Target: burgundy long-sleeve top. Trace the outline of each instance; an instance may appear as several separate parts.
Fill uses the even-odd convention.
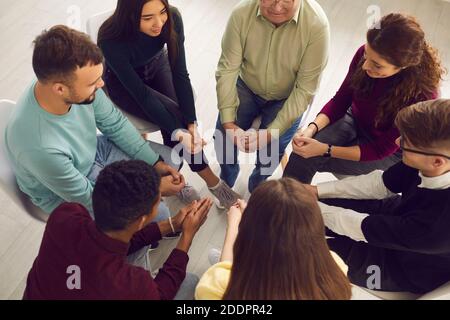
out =
[[[356,52],[350,65],[348,73],[341,86],[334,97],[326,104],[320,112],[328,116],[331,124],[342,118],[350,107],[356,124],[359,128],[372,137],[372,142],[359,145],[361,152],[361,156],[360,161],[370,161],[382,159],[396,152],[399,149],[395,142],[399,135],[398,129],[393,125],[389,128],[380,129],[375,126],[375,120],[378,110],[378,104],[385,93],[395,81],[399,74],[387,78],[373,79],[374,83],[373,89],[370,95],[363,97],[356,96],[354,90],[351,86],[351,79],[358,66],[359,63],[364,57],[365,46],[363,45]],[[427,97],[426,94],[421,94],[418,99],[411,101],[410,105],[422,101],[434,99],[438,98],[438,89],[434,93]]]
[[[134,235],[129,244],[111,238],[99,230],[85,208],[79,204],[71,203],[63,203],[51,215],[47,223],[39,252],[29,273],[23,299],[81,299],[85,300],[98,299],[173,299],[185,277],[188,257],[184,251],[174,249],[159,272],[157,276],[153,279],[148,271],[130,264],[126,260],[126,256],[161,238],[161,233],[156,223],[152,223]],[[80,288],[73,288],[78,275]],[[74,271],[74,267],[78,268],[79,272]]]

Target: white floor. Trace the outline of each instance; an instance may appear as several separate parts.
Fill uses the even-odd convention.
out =
[[[383,14],[396,11],[404,12],[417,16],[426,32],[429,41],[440,50],[445,66],[450,68],[450,3],[439,0],[318,0],[326,11],[332,27],[332,39],[330,60],[322,80],[321,88],[317,96],[310,116],[314,115],[326,101],[332,97],[346,74],[349,63],[356,49],[364,43],[367,19],[374,13],[373,5],[378,6]],[[31,65],[32,41],[41,30],[56,24],[77,24],[76,15],[80,13],[82,31],[88,17],[96,13],[115,7],[116,0],[0,0],[0,42],[2,46],[2,53],[0,57],[0,99],[17,100],[23,89],[33,77]],[[187,57],[191,78],[197,94],[197,114],[205,130],[213,128],[217,115],[214,71],[220,54],[220,40],[228,17],[232,8],[239,0],[171,0],[171,4],[178,6],[182,13],[185,25]],[[20,299],[24,290],[27,273],[38,251],[44,227],[43,223],[35,221],[15,206],[0,187],[0,299]],[[189,271],[201,275],[208,267],[207,255],[210,248],[221,247],[225,231],[226,216],[213,207],[207,221],[194,240],[190,253]],[[176,241],[163,240],[158,250],[151,254],[152,264],[156,267],[162,263],[169,253],[169,249],[175,246]],[[246,186],[248,176],[252,168],[251,164],[243,166],[242,172],[236,185],[236,191],[248,197]],[[199,178],[190,172],[186,165],[183,171],[189,182],[199,188],[205,197],[209,194]],[[446,80],[442,86],[442,96],[450,99],[450,83]],[[175,200],[170,199],[170,206],[175,210],[180,204]],[[327,180],[331,176],[322,174],[315,180]],[[278,178],[282,174],[279,168],[272,178]],[[212,142],[206,150],[212,153]],[[213,169],[218,171],[218,166],[213,163]],[[160,139],[159,135],[152,138]]]

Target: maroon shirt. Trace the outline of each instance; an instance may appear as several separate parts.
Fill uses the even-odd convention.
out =
[[[359,64],[364,55],[365,46],[363,44],[357,51],[352,61],[347,75],[341,86],[336,94],[323,108],[320,113],[327,115],[330,120],[330,124],[342,118],[350,107],[352,108],[352,113],[357,126],[372,137],[373,141],[359,146],[361,151],[361,161],[370,161],[384,158],[392,154],[398,150],[398,146],[395,144],[395,140],[399,137],[399,133],[397,129],[393,124],[391,128],[385,130],[376,128],[375,121],[378,109],[378,103],[385,93],[399,74],[386,78],[374,79],[374,86],[371,96],[361,98],[355,96],[354,91],[351,87],[351,79]],[[438,98],[438,91],[436,88],[436,92],[431,96],[427,98],[424,93],[418,100],[411,101],[410,105],[414,104],[418,102]]]
[[[154,280],[150,273],[142,268],[131,265],[125,260],[128,255],[150,244],[161,239],[161,233],[156,223],[152,223],[142,230],[136,233],[129,244],[111,238],[98,230],[88,212],[83,206],[73,203],[66,203],[59,206],[51,215],[47,223],[39,252],[29,273],[23,299],[173,299],[186,275],[186,268],[188,261],[188,255],[183,251],[174,249]],[[80,267],[80,279],[81,289],[68,290],[67,281],[75,272],[67,273],[68,267],[74,265]]]

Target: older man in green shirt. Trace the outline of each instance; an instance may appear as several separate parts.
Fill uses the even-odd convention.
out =
[[[215,139],[216,152],[221,166],[221,178],[233,187],[239,172],[237,157],[238,149],[245,152],[258,150],[256,166],[249,180],[249,192],[273,173],[298,127],[302,114],[311,102],[319,85],[321,75],[328,61],[329,37],[329,26],[327,18],[319,4],[313,0],[242,0],[234,10],[230,18],[222,42],[222,52],[216,73],[219,116],[216,127],[222,134],[226,132],[227,139]],[[261,115],[261,124],[257,132],[251,130],[252,122]]]

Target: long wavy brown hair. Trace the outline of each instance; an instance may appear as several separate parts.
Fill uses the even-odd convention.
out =
[[[439,90],[439,85],[446,71],[442,66],[436,49],[429,45],[425,39],[425,34],[417,20],[413,17],[402,14],[393,13],[383,17],[380,22],[367,32],[367,42],[373,50],[391,64],[400,68],[405,68],[397,74],[391,88],[386,93],[379,102],[379,107],[375,121],[375,126],[379,128],[387,128],[392,127],[398,111],[418,101],[431,99],[434,93]],[[362,97],[369,95],[372,91],[375,79],[369,77],[362,68],[366,59],[362,58],[352,78],[351,84],[357,96]]]
[[[244,213],[239,228],[239,232],[233,250],[233,262],[229,284],[223,298],[227,300],[313,300],[331,299],[346,300],[351,297],[351,287],[349,281],[331,256],[325,237],[324,224],[316,198],[302,184],[291,178],[285,178],[278,180],[274,180],[263,183],[253,192]]]

